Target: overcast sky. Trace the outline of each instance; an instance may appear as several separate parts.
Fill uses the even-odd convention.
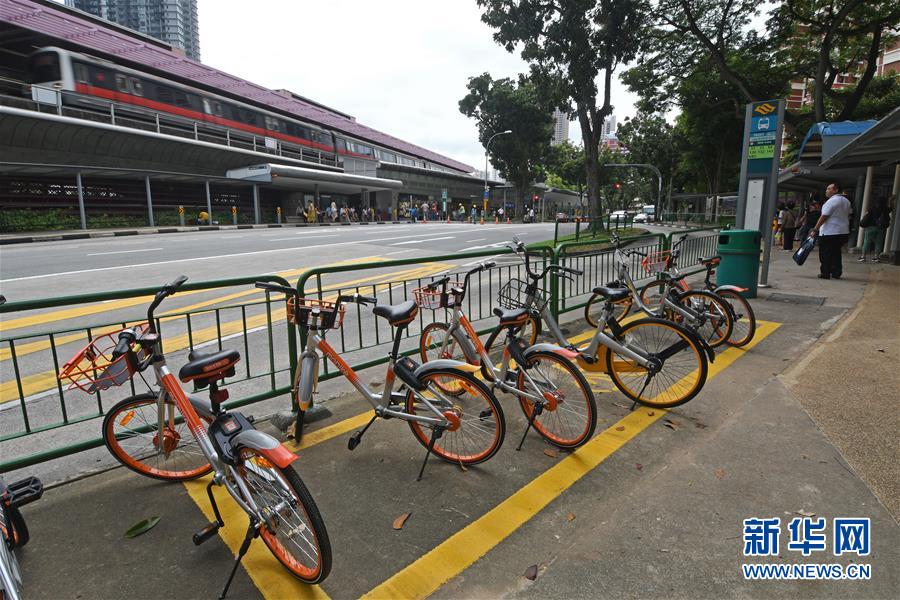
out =
[[[512,77],[528,69],[518,55],[509,54],[493,42],[491,30],[480,21],[480,12],[474,0],[393,0],[386,2],[339,0],[320,2],[290,0],[199,0],[201,58],[208,65],[274,89],[284,88],[355,116],[359,122],[466,163],[483,170],[484,150],[478,140],[475,123],[458,112],[458,102],[465,94],[468,77],[487,71],[495,78]],[[619,122],[634,112],[632,97],[616,82],[613,93],[615,113]],[[570,138],[581,139],[576,123],[570,125]]]

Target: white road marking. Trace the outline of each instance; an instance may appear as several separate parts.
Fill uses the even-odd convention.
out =
[[[455,236],[448,236],[444,237],[433,238],[424,240],[414,240],[402,242],[394,244],[391,244],[391,246],[403,245],[407,244],[422,243],[448,239],[455,239]]]
[[[386,253],[383,255],[388,256],[409,252],[413,252],[415,250],[411,249],[406,249],[408,250],[403,250]]]
[[[321,244],[288,248],[284,248],[228,254],[213,256],[179,259],[137,264],[123,265],[92,269],[87,269],[14,278],[0,280],[0,283],[38,279],[45,277],[61,276],[113,270],[130,269],[151,266],[165,265],[206,260],[218,260],[246,256],[284,252],[293,252],[323,247],[332,248],[340,246],[359,244],[370,244],[374,242],[389,241],[414,237],[425,237],[433,235],[433,232],[427,234],[409,235],[363,240],[359,240]]]
[[[467,240],[464,242],[468,243],[480,241],[484,241],[487,239],[485,238],[479,238],[475,239]]]
[[[306,239],[314,238],[315,239],[331,237],[338,237],[338,234],[332,234],[328,235],[308,236]],[[275,238],[268,241],[298,241],[297,238]]]
[[[107,255],[118,254],[131,253],[153,251],[159,251],[163,248],[149,248],[147,249],[140,249],[130,250],[116,251],[96,253],[91,253],[85,256],[92,256]]]

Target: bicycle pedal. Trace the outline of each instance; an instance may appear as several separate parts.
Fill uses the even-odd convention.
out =
[[[193,534],[193,543],[198,546],[200,545],[215,535],[222,526],[216,522],[210,522],[201,530]]]
[[[28,504],[41,498],[43,493],[43,483],[37,478],[33,476],[13,483],[8,486],[10,497],[10,504],[14,507],[20,507]]]
[[[361,441],[361,432],[358,431],[352,435],[348,440],[348,450],[352,451],[358,446]]]

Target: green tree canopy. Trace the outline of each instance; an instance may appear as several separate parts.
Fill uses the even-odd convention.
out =
[[[553,122],[551,105],[541,97],[533,83],[526,78],[521,77],[517,83],[509,79],[495,80],[487,73],[469,79],[468,88],[469,92],[459,103],[460,112],[477,121],[480,142],[486,146],[492,135],[509,130],[513,133],[496,137],[490,145],[489,152],[491,162],[497,167],[504,178],[515,184],[519,194],[520,206],[532,183],[543,175],[542,165],[550,149]]]

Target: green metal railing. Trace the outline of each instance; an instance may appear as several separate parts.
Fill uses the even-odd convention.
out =
[[[138,318],[124,321],[105,321],[77,327],[63,326],[37,332],[27,331],[35,327],[19,326],[25,333],[0,337],[1,363],[10,362],[4,369],[0,444],[42,434],[53,436],[55,431],[80,425],[103,417],[106,410],[122,397],[138,393],[134,377],[128,385],[88,395],[80,391],[67,391],[56,377],[62,365],[91,339],[103,333],[134,325],[146,320]],[[290,375],[283,377],[287,384],[278,385],[276,375],[294,372],[297,353],[296,333],[292,327],[286,325],[281,336],[275,339],[275,324],[284,318],[273,313],[269,299],[227,303],[229,297],[256,294],[256,290],[226,296],[221,303],[213,299],[198,303],[207,305],[191,310],[161,312],[156,321],[163,336],[163,351],[186,353],[198,346],[215,345],[217,350],[223,348],[223,341],[239,338],[242,361],[235,376],[228,381],[230,386],[251,382],[255,392],[225,404],[229,407],[238,407],[290,392]],[[148,297],[146,303],[133,304],[142,314],[159,288],[153,287],[0,304],[0,314],[19,314],[29,311],[135,298]],[[43,440],[48,448],[26,455],[9,458],[8,451],[4,450],[4,461],[0,463],[0,472],[21,468],[51,459],[102,446],[102,438],[90,437],[68,444],[57,444]],[[204,291],[240,286],[251,286],[259,279],[290,286],[285,278],[269,275],[186,283],[179,292]],[[265,329],[264,343],[268,346],[263,356],[259,356],[257,347],[251,352],[250,337],[258,329]],[[10,366],[15,380],[6,377]],[[286,352],[276,351],[276,346],[285,346]],[[278,358],[286,353],[286,363]]]
[[[307,340],[285,319],[283,295],[249,289],[220,298],[207,299],[194,306],[161,314],[158,321],[174,365],[183,364],[172,355],[204,344],[220,347],[233,338],[240,338],[243,365],[239,375],[228,382],[232,389],[251,392],[226,404],[230,407],[242,406],[289,393],[300,348]],[[69,428],[82,434],[78,426],[103,417],[116,394],[135,393],[135,383],[92,395],[65,391],[55,377],[64,361],[97,333],[129,326],[140,319],[61,327],[36,333],[22,325],[23,333],[0,338],[0,367],[5,363],[12,367],[13,377],[4,376],[4,398],[0,396],[0,443],[15,443]],[[352,293],[379,297],[379,302],[391,304],[413,299],[413,290],[447,273],[463,275],[471,265],[486,257],[498,257],[496,266],[471,278],[465,309],[480,335],[494,328],[492,311],[499,290],[512,279],[527,280],[524,266],[507,247],[460,254],[450,254],[376,262],[339,264],[311,269],[300,275],[295,286],[300,296],[325,300]],[[612,250],[606,241],[589,239],[559,243],[552,249],[542,248],[531,250],[535,269],[553,261],[585,272],[573,282],[550,277],[545,291],[555,316],[584,308],[593,288],[616,278]],[[386,363],[393,332],[387,322],[372,315],[371,308],[350,305],[342,328],[330,332],[329,341],[356,371]],[[145,309],[157,287],[0,304],[0,314],[25,314],[31,311],[109,301],[147,297],[147,303],[130,303]],[[76,440],[11,458],[5,447],[0,472],[20,468],[103,445],[101,437],[82,435]],[[681,247],[681,263],[687,273],[703,270],[694,266],[699,255],[715,253],[716,230],[690,230],[688,239]],[[417,355],[419,334],[429,322],[449,320],[443,309],[436,311],[420,309],[417,320],[408,327],[401,351],[406,355]],[[287,280],[277,276],[256,276],[185,284],[180,291],[209,291],[228,287],[251,286],[260,279],[290,286]],[[674,234],[648,234],[624,239],[632,247],[648,253],[670,248]],[[321,361],[320,382],[340,376],[340,372]],[[637,280],[643,275],[637,257],[629,267]],[[335,275],[349,273],[362,277],[349,282],[334,280]],[[37,394],[34,387],[36,369],[45,382]],[[253,294],[255,298],[232,302]],[[226,315],[238,317],[226,322]]]

